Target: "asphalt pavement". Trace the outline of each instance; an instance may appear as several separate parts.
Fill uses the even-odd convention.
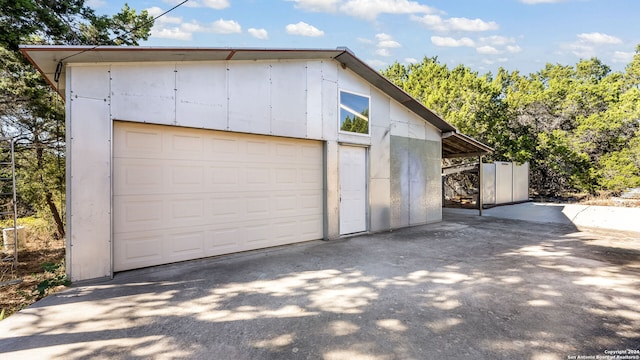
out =
[[[79,284],[46,298],[0,322],[0,359],[330,359],[505,359],[558,360],[581,356],[604,356],[612,352],[640,349],[640,241],[638,233],[581,231],[571,224],[543,223],[448,213],[444,222],[327,242],[319,241],[118,273],[112,281]]]

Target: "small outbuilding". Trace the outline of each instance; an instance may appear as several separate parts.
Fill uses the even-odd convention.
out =
[[[318,239],[333,239],[352,234],[383,231],[442,220],[441,158],[445,157],[477,156],[491,149],[461,133],[367,65],[347,49],[313,50],[275,49],[109,47],[25,46],[22,51],[66,101],[67,239],[67,273],[73,281],[111,276],[119,271]]]

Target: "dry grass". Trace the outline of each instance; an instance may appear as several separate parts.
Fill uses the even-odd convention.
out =
[[[25,247],[18,252],[18,264],[14,269],[13,262],[0,262],[0,284],[14,280],[21,280],[19,284],[4,285],[0,286],[0,313],[4,312],[4,318],[42,298],[42,294],[35,289],[42,281],[61,276],[64,272],[65,243],[63,239],[52,239],[41,225],[38,219],[31,218],[22,223],[25,227],[27,240]],[[43,269],[42,264],[64,264],[54,272],[48,272]],[[5,254],[0,246],[0,257],[4,259],[9,256],[13,256],[13,251]],[[59,290],[63,286],[57,286],[47,289],[46,294]]]

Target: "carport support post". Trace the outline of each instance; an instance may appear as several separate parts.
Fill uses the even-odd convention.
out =
[[[482,160],[483,162],[483,157],[481,154],[479,157],[479,172],[478,197],[478,204],[479,216],[482,216],[483,204],[483,190],[483,165]]]

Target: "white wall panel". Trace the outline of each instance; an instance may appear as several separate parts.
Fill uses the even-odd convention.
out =
[[[509,162],[495,162],[496,168],[496,204],[509,203],[513,201],[513,164]]]
[[[322,111],[322,104],[323,100],[322,91],[322,62],[316,61],[309,61],[307,64],[307,82],[307,106],[306,110],[307,122],[307,137],[311,139],[322,139],[323,126]]]
[[[408,129],[409,137],[417,139],[424,140],[426,139],[426,131],[425,127],[424,122],[421,124],[414,121],[411,121],[408,126]]]
[[[392,122],[390,126],[390,134],[393,136],[409,137],[409,125],[408,123],[398,122]]]
[[[305,138],[307,135],[307,71],[305,62],[283,62],[271,64],[271,133],[283,136]]]
[[[333,61],[322,61],[322,76],[323,80],[332,82],[337,83],[338,81],[338,68],[339,64]]]
[[[114,119],[131,121],[146,122],[162,124],[173,124],[175,120],[175,66],[171,64],[159,64],[148,63],[136,65],[112,65],[111,74],[112,107],[111,112]]]
[[[529,163],[528,162],[519,165],[514,163],[513,167],[513,202],[526,201],[529,199]]]
[[[227,126],[228,97],[227,90],[227,74],[226,63],[189,63],[176,65],[176,125],[183,126],[222,130],[226,130]]]
[[[334,141],[338,139],[338,89],[336,83],[328,81],[322,81],[322,114],[323,134],[323,138],[328,141]]]
[[[371,92],[371,109],[370,113],[371,113],[370,119],[372,128],[374,126],[384,127],[388,129],[390,125],[390,102],[389,97],[383,94],[379,91],[372,87]]]
[[[270,134],[270,120],[271,116],[270,101],[270,69],[269,64],[257,62],[245,62],[241,63],[229,63],[229,129],[233,131],[261,134]]]
[[[372,179],[390,179],[390,133],[388,128],[385,128],[376,126],[372,126],[370,157],[372,161],[370,163],[370,173]]]
[[[70,99],[77,98],[77,97],[108,101],[109,99],[110,65],[90,65],[84,66],[72,66],[68,68],[70,84]]]
[[[325,238],[330,239],[335,239],[339,237],[339,180],[339,176],[338,172],[339,166],[339,152],[338,154],[339,144],[335,141],[330,141],[325,143],[325,160],[326,168],[325,181],[326,197],[325,232]]]
[[[370,181],[370,223],[371,231],[375,232],[387,230],[391,228],[391,209],[390,205],[391,199],[390,187],[391,187],[389,178],[372,178]]]
[[[110,171],[111,145],[110,141],[111,127],[108,102],[83,98],[70,98],[67,130],[68,134],[68,200],[68,221],[71,231],[68,235],[68,246],[70,262],[70,276],[72,281],[111,276],[111,256],[110,239],[111,229],[110,216],[111,212]]]
[[[482,187],[483,203],[486,204],[496,204],[496,167],[495,163],[483,163],[482,173],[483,189]]]
[[[370,96],[371,85],[367,82],[347,69],[340,69],[339,72],[338,85],[340,90],[344,90],[366,96]]]

